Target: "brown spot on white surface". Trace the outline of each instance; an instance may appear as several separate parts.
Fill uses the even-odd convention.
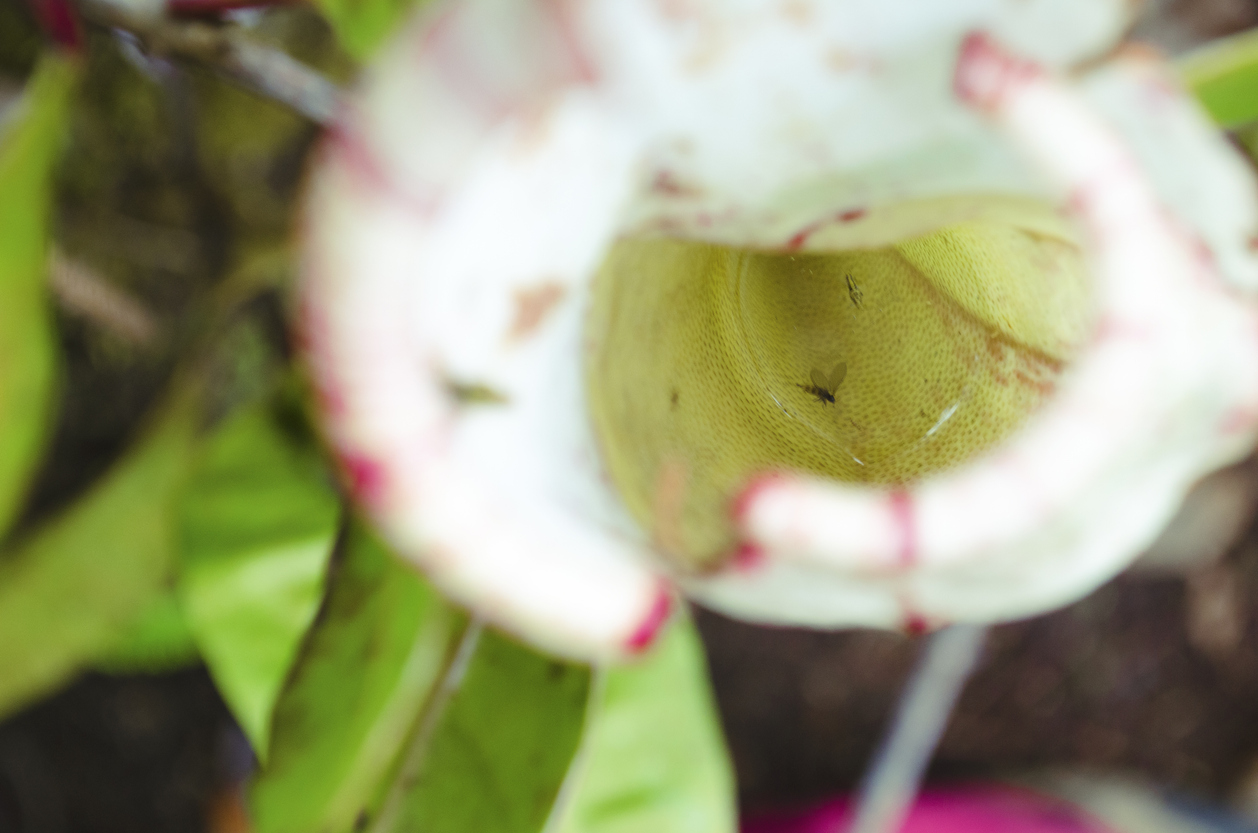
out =
[[[532,287],[518,290],[515,294],[515,315],[507,337],[509,342],[517,342],[533,334],[566,294],[566,288],[560,283],[553,281],[547,281]]]
[[[784,18],[791,22],[802,26],[810,23],[814,16],[814,7],[805,0],[785,0],[781,5],[781,12]]]
[[[660,169],[655,175],[651,183],[651,190],[656,193],[671,197],[681,198],[702,196],[702,190],[696,186],[682,181],[675,172],[668,169]]]

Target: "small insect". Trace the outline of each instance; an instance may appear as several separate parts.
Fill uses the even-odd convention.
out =
[[[863,308],[863,293],[856,283],[852,276],[848,273],[846,280],[850,299],[857,308]]]
[[[847,364],[843,362],[838,362],[828,375],[816,368],[812,369],[810,373],[811,384],[796,386],[815,397],[822,404],[836,404],[836,392],[844,380],[847,372]]]
[[[496,405],[506,404],[509,400],[504,394],[486,385],[472,382],[462,382],[447,378],[445,382],[446,391],[456,403],[463,406]]]

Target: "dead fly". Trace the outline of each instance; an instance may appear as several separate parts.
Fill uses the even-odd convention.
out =
[[[811,385],[796,385],[801,389],[815,397],[822,404],[836,404],[836,392],[844,380],[847,372],[847,366],[845,362],[837,363],[828,375],[816,368],[812,369],[810,373]]]
[[[849,297],[854,305],[858,308],[863,308],[863,293],[854,280],[854,279],[849,273],[846,277],[846,282],[848,289]]]

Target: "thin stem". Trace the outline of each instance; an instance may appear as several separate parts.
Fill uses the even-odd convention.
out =
[[[299,0],[167,0],[166,9],[168,13],[175,16],[192,17],[210,17],[244,9],[256,9],[272,6],[293,4]]]
[[[326,77],[280,50],[258,42],[236,29],[194,21],[184,22],[138,14],[104,0],[82,0],[78,6],[85,17],[101,25],[121,29],[133,35],[152,53],[194,60],[210,67],[235,83],[257,94],[283,104],[321,125],[329,123],[336,113],[341,95],[340,89]]]
[[[416,730],[405,752],[405,756],[371,828],[371,833],[388,833],[395,828],[407,793],[421,775],[431,743],[448,705],[458,691],[477,648],[484,626],[482,619],[473,618],[468,624],[461,638],[454,655],[429,699]]]
[[[957,699],[979,658],[987,633],[986,625],[959,624],[945,628],[930,637],[902,695],[888,732],[876,754],[860,791],[856,816],[848,833],[894,833],[899,830],[918,791],[923,773],[933,754]]]
[[[138,300],[109,282],[85,264],[67,257],[60,250],[54,249],[49,258],[49,286],[64,309],[87,319],[124,341],[137,346],[150,346],[158,334],[158,325],[152,313]]]

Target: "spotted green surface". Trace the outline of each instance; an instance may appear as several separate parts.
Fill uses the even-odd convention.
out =
[[[55,376],[56,355],[50,307],[45,280],[52,192],[52,172],[62,146],[70,99],[78,72],[67,59],[49,56],[42,59],[25,92],[10,123],[0,125],[0,537],[7,530],[24,497],[29,478],[39,458],[50,417],[50,402]]]
[[[1004,218],[968,220],[875,248],[801,252],[753,252],[667,239],[624,240],[612,249],[596,281],[588,330],[587,393],[608,468],[630,511],[652,531],[659,546],[690,563],[711,563],[733,546],[728,505],[754,474],[777,469],[809,472],[850,482],[903,483],[968,459],[1006,438],[1045,400],[1090,321],[1088,283],[1080,252],[1048,207],[1024,205]],[[832,390],[814,383],[845,363],[842,383]]]
[[[606,669],[596,689],[570,801],[557,833],[732,833],[738,828],[734,778],[711,693],[702,644],[692,623],[684,619],[672,623],[658,644],[640,662]]]

